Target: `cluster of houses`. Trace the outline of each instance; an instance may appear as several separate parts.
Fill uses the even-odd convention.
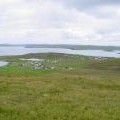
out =
[[[55,69],[55,67],[47,65],[42,64],[43,60],[29,59],[21,59],[23,60],[27,60],[28,62],[22,64],[21,66],[23,67],[27,67],[32,68],[38,70],[36,69],[44,70],[53,69],[51,70]]]
[[[56,68],[54,64],[54,66],[49,63],[57,64],[59,61],[55,60],[51,60],[53,61],[49,60],[37,59],[20,59],[23,60],[27,60],[27,62],[21,64],[21,67],[25,67],[30,68],[37,70],[54,70]],[[66,69],[70,70],[75,69],[68,66],[65,67],[61,68],[62,69]]]
[[[31,68],[36,69],[41,69],[46,70],[51,69],[52,70],[56,68],[52,66],[41,65],[37,64],[36,64]]]
[[[109,58],[105,57],[96,57],[93,59],[98,60],[105,60]]]

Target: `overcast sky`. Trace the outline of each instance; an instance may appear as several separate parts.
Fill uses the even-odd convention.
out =
[[[109,45],[120,45],[120,0],[0,0],[0,44],[6,43],[21,44],[32,43],[36,44],[37,43],[41,44],[45,43],[56,44],[86,44]]]

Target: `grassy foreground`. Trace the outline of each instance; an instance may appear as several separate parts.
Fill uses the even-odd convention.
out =
[[[31,54],[22,56],[6,57],[0,57],[1,60],[6,60],[12,62],[8,66],[0,67],[0,120],[120,120],[120,59],[95,59],[91,57],[75,56],[71,55],[57,54],[50,53],[48,54]],[[43,70],[36,70],[28,66],[26,67],[21,66],[21,64],[25,64],[28,62],[20,60],[20,58],[38,58],[46,60],[42,64],[49,66],[54,66],[54,69]],[[56,60],[58,62],[52,62]]]

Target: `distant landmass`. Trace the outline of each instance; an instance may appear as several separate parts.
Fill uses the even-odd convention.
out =
[[[9,46],[13,47],[18,46],[23,46],[27,48],[62,48],[76,50],[103,50],[107,51],[120,50],[120,46],[104,46],[90,45],[71,45],[67,44],[69,45],[65,44],[58,44],[54,45],[50,44],[21,44],[17,45],[13,44],[0,44],[0,47],[4,46],[5,47],[9,47],[7,46],[11,47]]]

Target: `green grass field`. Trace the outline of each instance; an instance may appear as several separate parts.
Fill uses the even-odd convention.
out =
[[[61,54],[48,53],[46,54],[31,54],[20,56],[13,56],[0,57],[0,60],[6,60],[10,62],[8,66],[0,67],[0,120],[120,120],[120,59],[112,59],[114,58],[106,59],[94,59],[93,57],[89,57],[69,55]],[[28,63],[28,61],[23,61],[19,58],[37,58],[45,60],[41,63],[45,66],[54,66],[54,69],[40,69],[34,70]],[[27,67],[23,67],[22,64],[27,64]]]

